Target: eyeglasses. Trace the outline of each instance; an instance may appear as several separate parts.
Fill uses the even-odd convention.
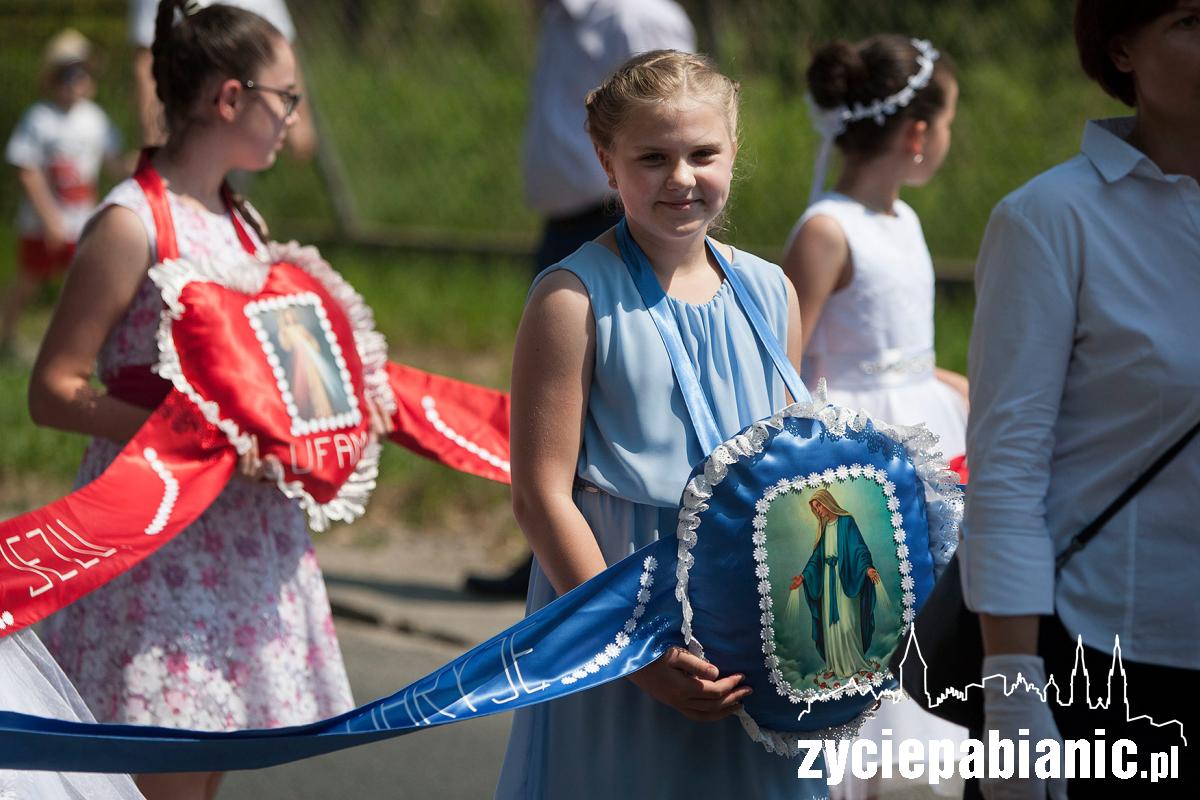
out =
[[[284,118],[290,117],[295,111],[302,99],[303,95],[293,91],[260,85],[252,80],[244,80],[241,85],[246,89],[258,91],[263,91],[275,94],[283,100],[284,104]]]

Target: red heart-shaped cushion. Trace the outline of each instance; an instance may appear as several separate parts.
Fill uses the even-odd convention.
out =
[[[252,296],[213,282],[197,280],[187,283],[178,294],[185,311],[171,326],[171,336],[190,395],[212,420],[213,403],[223,429],[234,438],[240,433],[256,435],[260,456],[275,455],[283,465],[286,482],[298,482],[317,503],[329,503],[353,472],[368,442],[369,417],[364,394],[363,369],[349,318],[319,280],[292,263],[274,263],[261,290]]]

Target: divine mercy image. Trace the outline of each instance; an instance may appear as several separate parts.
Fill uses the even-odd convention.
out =
[[[299,417],[304,420],[325,419],[351,410],[334,358],[313,306],[296,304],[263,314],[264,326],[286,373],[286,381]]]

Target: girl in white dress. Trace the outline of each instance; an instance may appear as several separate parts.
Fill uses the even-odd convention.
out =
[[[937,172],[948,152],[958,90],[952,67],[929,43],[896,35],[877,35],[856,44],[838,40],[818,50],[807,74],[810,99],[818,127],[825,139],[815,173],[810,205],[794,227],[782,264],[798,295],[803,323],[802,377],[810,387],[825,377],[831,401],[897,425],[924,424],[939,437],[943,454],[950,460],[965,451],[966,378],[935,366],[933,318],[934,278],[931,259],[916,213],[898,197],[901,186],[923,186]],[[961,740],[967,732],[928,714],[908,700],[896,704],[886,701],[861,735],[877,739],[889,728],[893,742],[905,738]],[[880,780],[849,780],[833,793],[844,798],[879,797],[893,787]],[[843,167],[832,192],[823,192],[824,170],[832,144],[842,153]]]
[[[827,379],[831,400],[895,424],[925,423],[939,438],[947,459],[963,453],[966,412],[966,382],[964,376],[936,368],[933,347],[934,278],[930,256],[916,213],[898,197],[901,186],[922,186],[934,176],[948,152],[958,90],[951,65],[926,43],[884,34],[853,45],[839,40],[818,51],[808,72],[810,95],[825,141],[808,207],[791,234],[782,266],[797,289],[804,325],[803,379],[811,386],[821,377]],[[841,150],[844,166],[832,192],[823,192],[824,165],[831,142]]]

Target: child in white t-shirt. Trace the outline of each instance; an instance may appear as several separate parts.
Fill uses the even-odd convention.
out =
[[[27,109],[6,145],[5,160],[17,169],[22,195],[17,219],[18,239],[18,260],[14,278],[0,307],[0,352],[10,349],[18,316],[39,285],[63,273],[69,263],[82,228],[97,203],[97,181],[101,167],[107,165],[114,173],[119,172],[120,139],[117,131],[103,110],[90,99],[96,89],[89,62],[91,46],[87,39],[78,32],[67,28],[50,40],[45,51],[41,79],[45,98]]]

